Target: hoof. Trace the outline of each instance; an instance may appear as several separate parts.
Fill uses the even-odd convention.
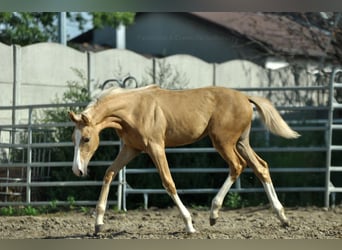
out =
[[[288,220],[282,222],[282,227],[284,227],[285,228],[290,226],[290,224]]]
[[[194,229],[190,230],[185,232],[190,235],[193,234],[194,234],[198,232]]]
[[[102,232],[104,231],[104,224],[98,224],[100,225],[95,225],[95,233],[93,234],[97,235]]]
[[[217,220],[217,218],[210,218],[210,225],[212,226],[216,224]]]

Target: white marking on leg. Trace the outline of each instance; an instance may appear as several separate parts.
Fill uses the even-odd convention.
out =
[[[278,198],[273,185],[272,182],[263,182],[263,185],[266,192],[268,198],[272,206],[276,211],[279,218],[284,224],[288,224],[288,220],[286,216],[285,215],[284,209]]]
[[[278,211],[283,208],[283,207],[278,199],[277,195],[275,191],[272,183],[263,183],[263,185],[269,200],[273,208]]]
[[[215,197],[212,201],[212,205],[210,214],[210,218],[213,219],[217,219],[219,210],[222,206],[224,199],[228,192],[234,182],[234,181],[229,174],[228,178],[227,178],[224,183]]]
[[[95,225],[102,225],[104,224],[104,220],[105,206],[104,208],[103,204],[98,204],[96,210],[96,216]]]
[[[192,224],[192,220],[190,212],[187,209],[183,204],[178,195],[179,194],[173,194],[175,195],[170,195],[176,204],[179,209],[185,223],[187,233],[195,233],[196,231],[193,226]]]

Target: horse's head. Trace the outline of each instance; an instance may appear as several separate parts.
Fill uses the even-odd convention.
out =
[[[73,133],[72,138],[74,145],[74,156],[72,169],[75,175],[80,176],[87,176],[87,167],[90,160],[94,153],[98,147],[99,143],[99,132],[96,127],[92,123],[89,117],[84,114],[76,114],[72,112],[69,112],[69,116],[71,120],[75,123],[75,128]]]

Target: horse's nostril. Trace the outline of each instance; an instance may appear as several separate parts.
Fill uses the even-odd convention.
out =
[[[80,172],[80,176],[83,176],[83,173],[80,169],[79,174]]]

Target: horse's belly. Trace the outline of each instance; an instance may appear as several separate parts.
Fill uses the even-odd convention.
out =
[[[165,136],[165,146],[168,147],[180,146],[183,145],[190,144],[202,138],[207,135],[207,132],[205,128],[201,128],[199,127],[196,129],[191,129],[189,130],[176,128],[170,129],[167,130]]]

